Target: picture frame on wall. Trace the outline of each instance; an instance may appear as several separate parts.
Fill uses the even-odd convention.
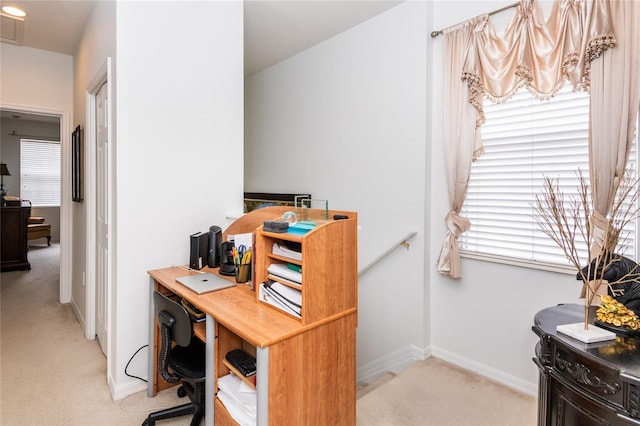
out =
[[[300,194],[298,193],[268,193],[248,192],[244,192],[244,213],[246,213],[259,208],[270,206],[295,206],[295,202],[296,198],[300,199],[305,198],[311,199],[311,194],[305,193]]]
[[[80,125],[78,125],[72,133],[72,200],[75,202],[82,202],[83,200],[83,149],[83,133]]]

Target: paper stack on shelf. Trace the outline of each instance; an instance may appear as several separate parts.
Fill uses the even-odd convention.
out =
[[[257,399],[255,390],[232,373],[218,379],[218,391],[217,396],[226,408],[230,415],[242,426],[252,426],[256,425],[256,415]]]
[[[277,277],[280,277],[298,284],[302,284],[302,273],[291,269],[286,264],[282,263],[276,263],[270,265],[267,269],[269,273]]]
[[[276,282],[265,282],[260,285],[260,299],[278,308],[299,318],[301,318],[301,310],[302,296],[300,291]]]
[[[294,250],[283,245],[275,243],[272,250],[273,254],[275,254],[297,260],[302,261],[302,252]]]

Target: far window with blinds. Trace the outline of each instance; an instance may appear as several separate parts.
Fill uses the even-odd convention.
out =
[[[583,92],[573,92],[571,86],[566,86],[549,101],[540,101],[523,88],[506,103],[495,104],[485,100],[486,121],[481,130],[485,152],[473,163],[466,200],[461,213],[471,221],[471,229],[459,237],[460,253],[485,259],[541,267],[562,268],[570,266],[563,251],[540,230],[534,216],[535,197],[542,192],[544,176],[558,180],[567,200],[576,193],[579,183],[576,173],[578,168],[588,180],[589,172],[588,143],[589,127],[589,95]],[[636,259],[636,226],[633,222],[625,234],[624,256]],[[634,170],[637,156],[634,145],[629,161]],[[586,246],[580,241],[581,258],[586,259]]]
[[[60,177],[61,165],[61,147],[59,142],[22,139],[20,143],[21,150],[20,155],[21,170],[20,171],[21,186],[20,195],[22,199],[31,201],[32,206],[41,207],[60,206],[60,191],[61,181]]]

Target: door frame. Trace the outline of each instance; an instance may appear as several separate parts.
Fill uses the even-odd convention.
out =
[[[33,106],[0,103],[0,109],[20,113],[59,117],[61,152],[61,190],[60,213],[60,243],[59,302],[63,304],[71,303],[72,283],[72,255],[73,251],[71,193],[71,167],[70,112]]]
[[[113,124],[112,89],[112,62],[109,56],[106,61],[89,84],[86,91],[85,156],[85,184],[84,199],[86,206],[86,310],[85,335],[87,339],[96,339],[96,281],[97,267],[96,263],[97,247],[97,228],[96,224],[97,204],[97,197],[94,190],[97,181],[96,172],[96,140],[95,97],[102,84],[107,83],[108,109],[108,155],[109,163],[107,167],[108,203],[107,209],[112,219],[113,191],[112,178],[114,174],[114,167],[112,155]],[[113,236],[112,220],[109,220],[109,241],[106,291],[107,295],[107,342],[101,342],[106,345],[107,360],[111,358],[112,344],[112,305],[113,273]],[[111,365],[107,361],[107,377],[111,377],[110,371]]]

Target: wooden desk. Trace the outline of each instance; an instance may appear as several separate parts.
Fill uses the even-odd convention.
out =
[[[30,203],[26,201],[18,201],[7,204],[3,198],[2,202],[0,224],[1,246],[0,255],[1,259],[0,266],[0,271],[25,270],[30,270],[31,266],[28,260],[28,249],[27,224],[31,209]]]
[[[175,278],[189,273],[177,267],[149,271],[150,279],[150,295],[155,290],[187,300],[206,314],[206,322],[195,325],[195,334],[205,341],[207,351],[205,424],[237,425],[216,396],[217,379],[232,371],[224,359],[227,352],[234,349],[243,349],[256,357],[257,425],[355,425],[355,400],[356,384],[355,369],[357,310],[355,293],[357,286],[356,246],[354,242],[356,230],[355,213],[350,213],[353,220],[330,224],[323,230],[313,231],[322,236],[326,231],[342,244],[345,240],[338,231],[343,229],[348,235],[349,253],[332,253],[327,260],[332,262],[340,273],[338,278],[332,279],[333,272],[326,270],[321,250],[313,237],[301,243],[323,261],[315,266],[308,259],[304,265],[308,272],[303,279],[303,288],[323,285],[328,288],[352,288],[352,291],[337,291],[331,294],[348,294],[351,305],[330,300],[318,300],[323,294],[321,290],[309,291],[305,306],[316,300],[320,304],[331,304],[348,307],[323,318],[313,310],[308,310],[318,318],[305,317],[297,319],[257,300],[256,293],[244,284],[218,291],[199,295],[178,283]],[[148,395],[153,396],[156,392],[169,386],[157,373],[157,352],[159,344],[154,307],[149,308],[149,378]],[[229,227],[234,232],[246,232],[248,217]],[[256,269],[260,269],[263,277],[267,262],[274,261],[257,255]],[[342,258],[352,273],[346,273],[333,256]],[[317,268],[324,270],[322,283],[314,282]],[[265,245],[256,245],[257,250],[271,250]],[[203,268],[203,271],[218,273],[218,269]],[[330,245],[325,250],[336,249]],[[263,243],[271,241],[269,236]]]

